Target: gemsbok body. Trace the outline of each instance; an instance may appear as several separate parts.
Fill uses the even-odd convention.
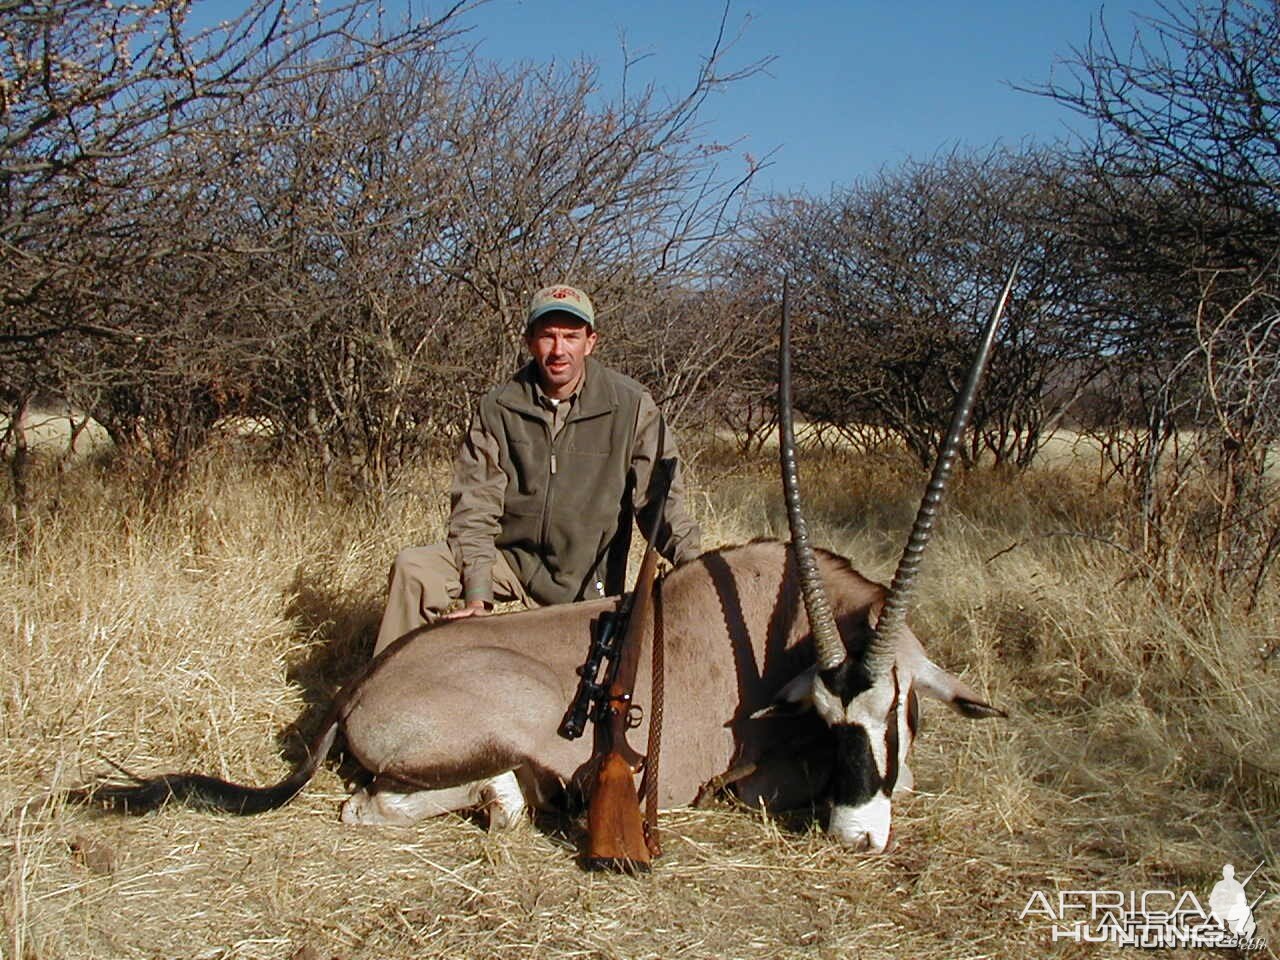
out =
[[[712,789],[728,788],[748,804],[772,809],[829,808],[827,830],[854,849],[880,853],[890,843],[892,796],[912,786],[907,757],[915,735],[921,697],[936,698],[967,718],[1004,715],[930,660],[904,618],[914,579],[1003,306],[1013,282],[1012,273],[990,321],[892,587],[888,589],[860,575],[844,557],[811,548],[799,503],[790,408],[789,324],[784,291],[780,385],[782,471],[791,525],[792,542],[760,541],[711,551],[660,579],[645,636],[660,636],[665,660],[659,800],[663,807],[691,804]],[[528,803],[557,810],[580,802],[591,771],[591,737],[566,741],[557,732],[574,697],[578,676],[596,620],[619,605],[617,597],[487,617],[441,621],[408,634],[387,648],[339,693],[305,763],[278,785],[257,789],[195,774],[170,774],[129,784],[104,784],[72,792],[72,796],[138,811],[175,799],[244,814],[281,806],[306,785],[341,731],[348,750],[373,777],[342,806],[346,823],[407,823],[442,812],[487,806],[492,824],[511,823]],[[635,703],[654,703],[648,656],[637,680]]]

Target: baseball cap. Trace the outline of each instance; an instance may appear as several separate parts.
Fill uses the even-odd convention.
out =
[[[546,287],[535,293],[530,303],[526,323],[526,329],[532,326],[540,317],[553,312],[564,312],[586,323],[594,331],[596,326],[593,305],[585,293],[571,286],[561,284]]]

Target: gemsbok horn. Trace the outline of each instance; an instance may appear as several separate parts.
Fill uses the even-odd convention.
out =
[[[784,277],[779,358],[779,433],[781,473],[791,533],[791,547],[815,649],[815,667],[803,682],[795,682],[787,698],[809,701],[835,734],[837,747],[831,782],[830,832],[860,850],[881,851],[889,845],[891,825],[891,799],[894,791],[910,784],[904,757],[914,735],[915,687],[946,700],[963,715],[978,717],[1004,714],[959,689],[958,681],[934,684],[939,669],[926,658],[906,624],[906,614],[919,569],[976,398],[978,387],[1019,268],[1016,261],[981,335],[978,351],[955,405],[952,418],[915,521],[878,619],[858,622],[859,636],[842,636],[831,608],[800,504],[791,385],[789,283]]]

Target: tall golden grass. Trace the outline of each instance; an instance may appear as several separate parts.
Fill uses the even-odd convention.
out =
[[[910,957],[925,958],[1131,955],[1050,940],[1045,923],[1018,917],[1034,890],[1188,888],[1204,898],[1227,861],[1246,872],[1263,861],[1250,893],[1280,887],[1280,665],[1262,654],[1275,646],[1280,602],[1273,590],[1250,616],[1197,608],[1148,591],[1140,564],[1118,547],[1119,499],[1085,471],[960,477],[930,555],[913,623],[935,658],[1010,711],[1010,720],[972,723],[928,707],[914,762],[917,792],[896,806],[897,847],[883,858],[856,858],[829,842],[809,818],[773,818],[731,807],[664,815],[666,855],[647,878],[584,875],[574,864],[575,825],[540,822],[493,836],[464,816],[398,829],[349,829],[336,820],[348,770],[332,763],[285,809],[245,820],[179,809],[128,819],[61,804],[58,791],[112,771],[198,770],[246,782],[275,782],[287,769],[329,695],[367,658],[394,550],[441,536],[447,499],[446,470],[423,470],[376,499],[327,498],[290,466],[258,463],[230,449],[199,463],[182,489],[162,495],[90,462],[46,480],[63,488],[23,538],[8,536],[0,581],[10,612],[0,654],[0,958],[146,957],[255,958]],[[924,479],[906,463],[810,453],[801,467],[815,537],[878,579],[889,578]],[[696,463],[693,500],[709,547],[785,531],[774,466],[708,450]],[[1259,935],[1280,943],[1280,900],[1258,906]]]

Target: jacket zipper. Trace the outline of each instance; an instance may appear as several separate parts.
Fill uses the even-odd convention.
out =
[[[549,526],[553,493],[553,483],[557,470],[556,447],[568,426],[567,422],[558,436],[553,434],[552,424],[544,418],[543,425],[547,435],[548,445],[550,450],[549,471],[542,510],[542,520],[539,540],[540,554],[545,554],[549,532]]]

